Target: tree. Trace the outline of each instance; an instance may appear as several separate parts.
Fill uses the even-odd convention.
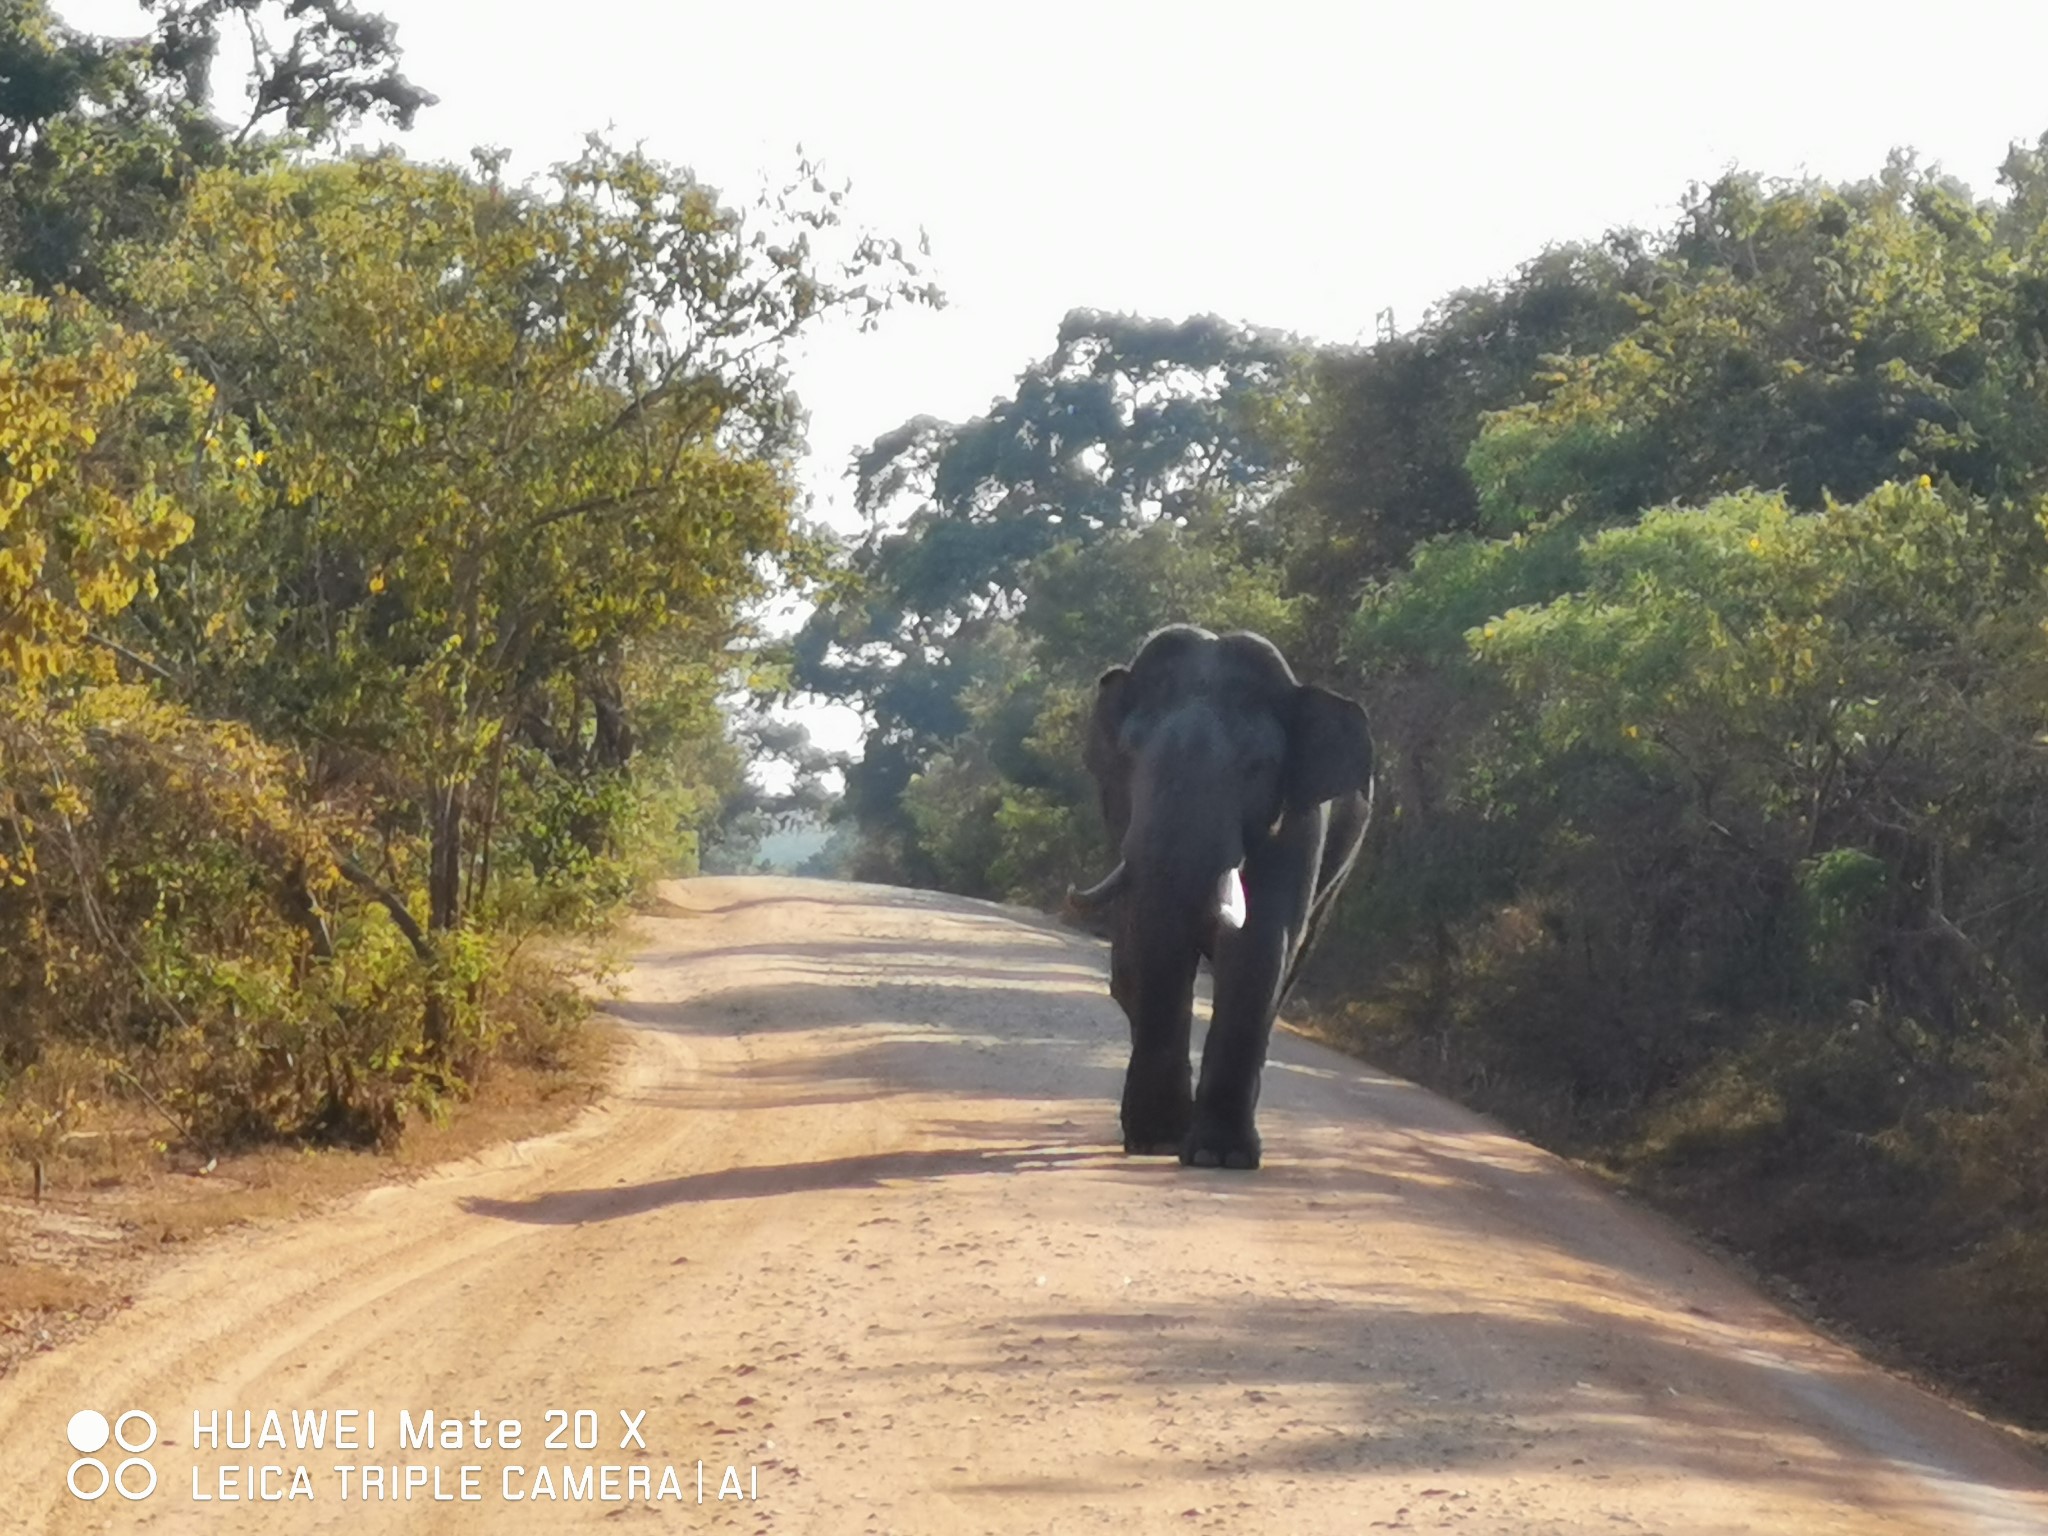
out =
[[[1631,516],[1648,505],[1701,500],[1749,486],[1784,489],[1797,508],[1816,509],[1827,494],[1854,500],[1887,479],[1946,474],[1997,495],[2015,470],[1997,429],[1975,419],[2000,336],[2010,333],[2014,261],[1997,239],[1997,216],[1960,186],[1899,156],[1876,179],[1849,186],[1774,184],[1734,173],[1693,194],[1637,305],[1636,322],[1604,349],[1557,362],[1544,396],[1502,411],[1489,421],[1470,462],[1485,519],[1494,528],[1518,527],[1565,510],[1595,522]]]
[[[1600,243],[1567,245],[1545,251],[1500,284],[1456,292],[1431,309],[1414,331],[1367,347],[1331,347],[1315,355],[1307,404],[1289,420],[1299,466],[1269,513],[1285,552],[1288,590],[1306,600],[1303,643],[1316,656],[1335,657],[1350,615],[1371,583],[1399,569],[1412,549],[1429,538],[1480,529],[1480,500],[1466,461],[1489,415],[1542,396],[1560,360],[1596,354],[1636,323],[1635,299],[1648,280],[1651,259],[1641,236],[1615,233]]]
[[[438,979],[430,1043],[444,1051],[469,902],[491,886],[492,839],[508,763],[583,777],[624,774],[633,756],[634,658],[656,646],[716,659],[737,636],[740,610],[776,562],[794,560],[788,468],[796,418],[784,373],[788,341],[826,314],[926,294],[893,249],[865,239],[829,268],[810,243],[836,226],[838,197],[811,178],[751,219],[685,173],[596,142],[543,192],[509,187],[492,161],[475,177],[386,157],[200,178],[174,239],[139,263],[126,292],[248,423],[266,495],[256,526],[196,540],[191,575],[145,623],[147,649],[194,696],[234,706],[308,754],[318,792],[363,797],[386,836],[381,851],[357,850],[342,867],[375,888]],[[413,923],[404,891],[417,878],[426,890],[425,924]],[[399,833],[423,834],[425,871],[410,868]]]
[[[33,700],[47,682],[80,674],[105,675],[105,658],[82,649],[89,641],[105,645],[96,628],[126,608],[153,579],[151,565],[191,535],[194,508],[233,493],[246,462],[232,464],[234,435],[217,431],[209,419],[211,391],[149,338],[123,330],[75,298],[52,302],[0,291],[0,503],[0,670],[20,698]]]
[[[181,1129],[203,1135],[259,1119],[289,1099],[293,1116],[333,1088],[334,1040],[313,1024],[321,999],[277,1007],[266,1021],[285,1062],[252,1043],[236,1009],[278,1003],[308,932],[334,956],[338,940],[320,901],[333,877],[319,825],[292,803],[289,763],[237,725],[199,720],[151,692],[148,664],[117,638],[124,616],[154,596],[156,574],[199,524],[232,515],[254,495],[246,440],[215,414],[213,390],[157,341],[115,325],[74,295],[56,301],[0,292],[0,713],[0,994],[0,1083],[9,1093],[57,1059],[57,1075],[117,1076]],[[37,1145],[49,1151],[75,1105],[69,1093],[29,1112]],[[143,1057],[198,1063],[198,1070],[155,1074]],[[288,867],[300,907],[282,901]],[[301,1095],[279,1094],[279,1079],[296,1079]]]
[[[2040,595],[2034,564],[2002,538],[1984,501],[1921,483],[1800,515],[1781,496],[1732,496],[1699,509],[1667,508],[1585,540],[1577,591],[1488,620],[1469,636],[1475,657],[1504,680],[1513,702],[1475,791],[1521,830],[1521,898],[1543,903],[1578,936],[1592,1010],[1625,1014],[1635,1041],[1681,1057],[1696,1050],[1683,1021],[1701,1006],[1744,1013],[1878,1006],[1895,1020],[1893,1075],[1945,1065],[1972,1028],[2010,1028],[2048,1004],[2048,980],[2026,911],[2048,830],[2040,811],[2048,766],[2037,746]],[[1610,1048],[1601,1072],[1627,1071],[1630,1054]]]
[[[847,810],[895,853],[870,871],[942,879],[918,854],[921,834],[903,808],[904,789],[989,708],[1027,726],[1048,682],[1106,664],[1103,654],[1055,656],[1062,646],[1131,648],[1133,623],[1192,616],[1176,599],[1230,585],[1239,559],[1258,561],[1259,509],[1285,464],[1274,422],[1292,406],[1298,346],[1286,337],[1205,317],[1174,323],[1075,311],[1062,322],[1054,352],[1022,373],[1013,394],[967,424],[918,418],[879,439],[856,461],[857,500],[875,526],[851,558],[852,580],[836,601],[822,607],[797,642],[793,685],[861,705],[872,721],[862,761],[848,770]],[[1094,571],[1121,587],[1112,606],[1084,589]],[[1148,593],[1144,578],[1178,571],[1174,584]]]
[[[362,119],[376,116],[405,129],[433,98],[399,73],[394,28],[385,20],[340,0],[286,0],[286,42],[273,42],[262,0],[151,0],[154,30],[138,38],[98,38],[64,25],[44,0],[10,0],[0,8],[0,264],[44,292],[61,285],[97,298],[107,297],[112,255],[120,242],[160,239],[194,175],[233,164],[252,168],[271,151],[257,131],[274,126],[304,143],[330,142]],[[249,115],[237,126],[214,116],[210,92],[214,66],[228,25],[240,27],[251,52]]]

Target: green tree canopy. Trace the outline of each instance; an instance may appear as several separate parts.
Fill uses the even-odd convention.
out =
[[[8,0],[0,9],[0,265],[43,291],[61,285],[103,298],[113,251],[121,241],[160,238],[192,177],[202,169],[255,164],[265,150],[258,130],[275,129],[307,143],[329,141],[368,117],[409,128],[418,110],[435,100],[400,74],[394,28],[387,21],[341,0],[290,0],[283,8],[284,36],[273,38],[262,0],[147,0],[153,30],[132,39],[93,36],[62,23],[46,0]],[[250,51],[249,108],[239,124],[215,115],[212,82],[216,60],[231,27]]]
[[[421,951],[462,926],[466,891],[485,891],[507,754],[530,746],[571,776],[623,771],[633,752],[631,685],[644,653],[718,658],[773,567],[792,558],[790,467],[795,418],[784,373],[786,344],[823,315],[924,291],[888,249],[862,241],[837,268],[812,255],[811,239],[837,225],[837,195],[800,188],[752,215],[728,207],[687,173],[597,144],[540,190],[388,157],[200,177],[173,238],[139,262],[125,291],[165,337],[204,370],[248,432],[265,493],[255,517],[200,530],[183,575],[139,626],[137,649],[212,707],[233,707],[311,755],[316,781],[426,830],[428,911]],[[413,875],[387,852],[383,880],[400,893]],[[671,672],[715,689],[715,666]]]
[[[1257,515],[1285,463],[1286,439],[1277,424],[1296,403],[1298,344],[1283,336],[1206,317],[1171,323],[1076,310],[1062,322],[1053,353],[1024,371],[1013,394],[965,424],[919,417],[877,440],[855,463],[857,498],[875,528],[851,556],[851,580],[838,600],[822,607],[796,643],[795,686],[860,705],[872,720],[864,756],[848,773],[848,810],[885,837],[915,838],[900,806],[904,787],[986,707],[1027,723],[1047,681],[1106,664],[1086,647],[1143,634],[1146,618],[1197,591],[1218,595],[1233,588],[1235,564],[1262,559]],[[1095,575],[1118,592],[1111,609],[1085,586]],[[1011,634],[1018,614],[1036,614],[1026,647]]]

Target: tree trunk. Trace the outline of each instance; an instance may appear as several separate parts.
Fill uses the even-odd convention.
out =
[[[623,770],[630,761],[635,745],[634,736],[628,720],[621,686],[617,677],[608,673],[596,679],[590,691],[595,717],[593,752],[596,764],[601,770]]]
[[[458,781],[433,786],[430,792],[429,934],[435,939],[435,961],[430,979],[425,1022],[426,1044],[435,1055],[445,1061],[452,1033],[446,973],[448,955],[440,937],[453,933],[460,926],[463,865],[462,838],[467,786]]]
[[[429,932],[445,933],[457,927],[461,918],[462,836],[467,786],[458,782],[434,786],[430,793],[431,828]]]
[[[476,856],[472,862],[470,885],[464,900],[465,907],[472,911],[479,910],[488,899],[498,809],[501,801],[503,767],[511,728],[507,725],[500,730],[493,747],[489,782],[480,814]]]

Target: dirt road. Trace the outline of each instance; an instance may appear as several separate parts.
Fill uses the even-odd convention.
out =
[[[568,1132],[360,1199],[319,1219],[239,1233],[200,1247],[101,1332],[0,1384],[0,1528],[211,1532],[685,1530],[809,1533],[1186,1532],[1909,1532],[1956,1536],[2048,1530],[2042,1468],[2005,1438],[1821,1342],[1655,1221],[1456,1108],[1296,1038],[1279,1041],[1262,1111],[1270,1162],[1257,1174],[1200,1173],[1113,1153],[1122,1030],[1097,944],[999,909],[915,893],[784,881],[701,880],[674,885],[616,1008],[634,1043],[621,1090]],[[76,1499],[100,1480],[65,1437],[79,1409],[151,1414],[160,1436],[122,1476],[144,1499]],[[376,1417],[376,1449],[335,1449],[342,1409]],[[438,1444],[400,1445],[432,1413]],[[132,1417],[114,1426],[133,1447],[148,1427]],[[325,1410],[324,1447],[297,1444]]]

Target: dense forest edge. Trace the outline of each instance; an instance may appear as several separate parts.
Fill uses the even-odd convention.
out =
[[[802,162],[753,201],[732,202],[685,170],[593,135],[577,159],[517,184],[492,150],[459,167],[339,148],[356,128],[404,130],[434,98],[403,75],[390,25],[337,0],[273,9],[253,0],[153,4],[144,37],[89,36],[31,0],[0,11],[0,943],[0,1156],[16,1189],[66,1190],[159,1155],[201,1162],[235,1149],[330,1145],[393,1148],[507,1069],[558,1074],[588,1060],[583,1020],[592,940],[653,875],[688,869],[725,827],[818,803],[821,760],[802,735],[732,703],[771,678],[758,616],[830,574],[830,543],[806,525],[796,474],[802,417],[787,374],[791,346],[820,326],[939,299],[900,245],[850,225],[840,189]],[[209,94],[221,49],[252,60],[245,120],[224,117]],[[757,757],[785,763],[785,792],[767,796],[748,776]]]
[[[854,874],[1048,906],[1111,863],[1080,758],[1093,677],[1168,620],[1265,632],[1305,676],[1367,703],[1381,763],[1376,828],[1298,1005],[1311,1028],[1613,1174],[1755,1260],[1897,1358],[1929,1363],[2003,1411],[2048,1424],[2048,945],[2048,658],[2043,491],[2048,488],[2048,146],[2014,147],[1991,199],[1903,154],[1848,186],[1731,174],[1688,190],[1674,226],[1553,248],[1370,346],[1328,347],[1207,317],[1166,323],[1082,311],[983,418],[909,421],[860,456],[856,484],[874,528],[792,650],[795,683],[862,708],[871,725],[840,810],[860,831]]]
[[[95,38],[26,0],[0,18],[0,1159],[16,1187],[90,1179],[125,1137],[188,1152],[337,1143],[387,1147],[509,1065],[548,1071],[577,1056],[584,1005],[562,941],[600,932],[655,874],[756,864],[764,842],[804,828],[806,868],[1049,907],[1107,865],[1079,736],[1095,674],[1170,620],[1268,634],[1304,676],[1362,699],[1380,744],[1375,832],[1298,1006],[1317,1031],[1614,1174],[1785,1278],[1889,1352],[1933,1367],[2000,1411],[2048,1428],[2048,363],[2048,141],[2014,148],[1990,197],[1902,154],[1853,185],[1730,173],[1688,190],[1673,225],[1552,248],[1368,346],[1330,346],[1214,317],[1157,320],[1079,310],[982,418],[905,421],[852,465],[866,535],[844,540],[804,519],[790,351],[814,330],[941,299],[903,244],[852,226],[841,191],[798,162],[780,190],[737,204],[673,164],[593,138],[579,159],[519,183],[492,151],[459,168],[338,148],[365,122],[400,132],[434,99],[404,76],[390,27],[335,0],[291,7],[282,36],[257,0],[162,0],[146,37]],[[859,759],[835,761],[767,707],[825,698],[868,722]],[[225,118],[208,92],[215,55],[242,32],[254,65],[246,119]],[[796,635],[771,634],[762,615],[794,598],[813,606]]]

